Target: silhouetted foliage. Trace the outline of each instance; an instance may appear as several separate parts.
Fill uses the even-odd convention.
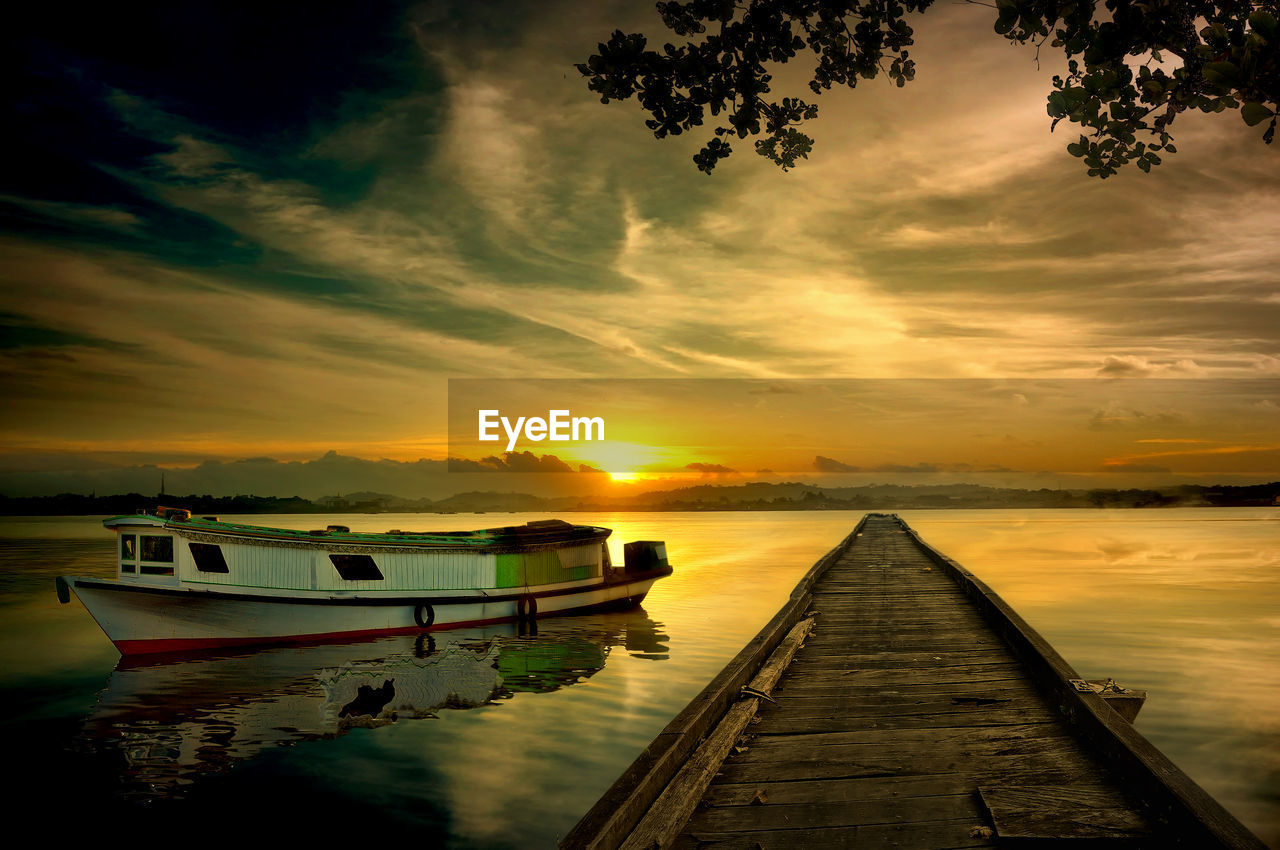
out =
[[[798,97],[771,98],[771,67],[810,52],[817,61],[808,87],[814,94],[884,74],[899,87],[914,78],[915,65],[909,54],[914,32],[906,17],[927,11],[935,0],[691,0],[656,3],[664,24],[684,41],[649,51],[645,36],[617,31],[584,63],[576,66],[604,103],[636,97],[651,117],[645,123],[659,139],[701,126],[708,113],[716,120],[712,137],[693,160],[707,174],[732,151],[729,138],[757,136],[756,151],[786,170],[808,156],[814,141],[796,127],[818,115],[818,106]],[[1175,150],[1169,129],[1178,114],[1191,108],[1213,113],[1237,109],[1248,127],[1266,123],[1262,139],[1269,145],[1275,136],[1280,85],[1280,11],[1276,0],[1253,2],[1185,0],[994,0],[994,31],[1016,43],[1060,49],[1068,59],[1068,75],[1055,77],[1046,105],[1052,128],[1064,119],[1081,126],[1082,134],[1066,148],[1083,161],[1090,175],[1105,178],[1130,161],[1146,172]]]

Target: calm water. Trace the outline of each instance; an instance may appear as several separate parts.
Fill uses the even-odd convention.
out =
[[[126,665],[79,604],[58,605],[52,586],[56,574],[111,575],[113,539],[94,518],[0,519],[0,673],[5,751],[23,786],[7,803],[16,816],[64,834],[112,832],[187,840],[191,833],[235,841],[271,835],[289,840],[391,839],[413,834],[432,847],[551,847],[679,709],[771,617],[801,574],[856,523],[859,513],[572,514],[571,521],[612,526],[615,562],[625,540],[665,539],[676,573],[656,585],[641,611],[540,621],[536,636],[506,626],[348,644],[280,649]],[[1137,728],[1274,847],[1280,844],[1280,511],[1187,509],[1155,511],[915,511],[902,514],[926,539],[994,585],[1083,674],[1150,690]],[[334,520],[358,530],[461,528],[525,522],[542,515],[243,517],[262,524],[306,528]],[[401,696],[397,721],[373,725],[355,708],[393,674]]]

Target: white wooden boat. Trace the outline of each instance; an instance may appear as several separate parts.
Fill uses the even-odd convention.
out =
[[[156,512],[109,518],[103,524],[118,534],[116,579],[67,576],[57,578],[59,600],[69,603],[72,590],[123,655],[183,651],[221,646],[359,637],[537,618],[576,611],[638,605],[656,580],[671,573],[663,543],[650,540],[626,544],[624,567],[613,567],[606,542],[611,530],[551,520],[477,531],[354,533],[342,526],[303,531],[221,522],[215,517],[192,517],[187,510],[159,508]]]

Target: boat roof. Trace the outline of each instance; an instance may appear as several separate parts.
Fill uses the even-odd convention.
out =
[[[330,540],[353,543],[484,548],[497,545],[531,544],[603,539],[611,534],[610,528],[576,525],[557,519],[533,521],[523,525],[461,531],[412,531],[393,529],[384,533],[346,530],[346,526],[329,526],[323,529],[307,530],[280,528],[222,521],[215,517],[192,516],[185,518],[140,513],[112,517],[102,521],[105,527],[113,529],[132,527],[160,527],[250,538],[295,539],[301,541]]]

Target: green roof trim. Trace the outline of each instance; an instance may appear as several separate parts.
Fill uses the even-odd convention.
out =
[[[208,520],[193,516],[185,521],[145,514],[113,516],[103,521],[104,528],[127,524],[129,520],[147,520],[150,525],[212,533],[316,542],[329,541],[344,543],[393,544],[429,544],[483,548],[497,545],[527,543],[549,543],[561,538],[567,543],[577,538],[590,538],[601,532],[607,537],[611,530],[592,526],[580,526],[564,523],[516,526],[473,530],[441,532],[415,532],[401,531],[381,533],[373,532],[325,531],[317,533],[311,531]]]

